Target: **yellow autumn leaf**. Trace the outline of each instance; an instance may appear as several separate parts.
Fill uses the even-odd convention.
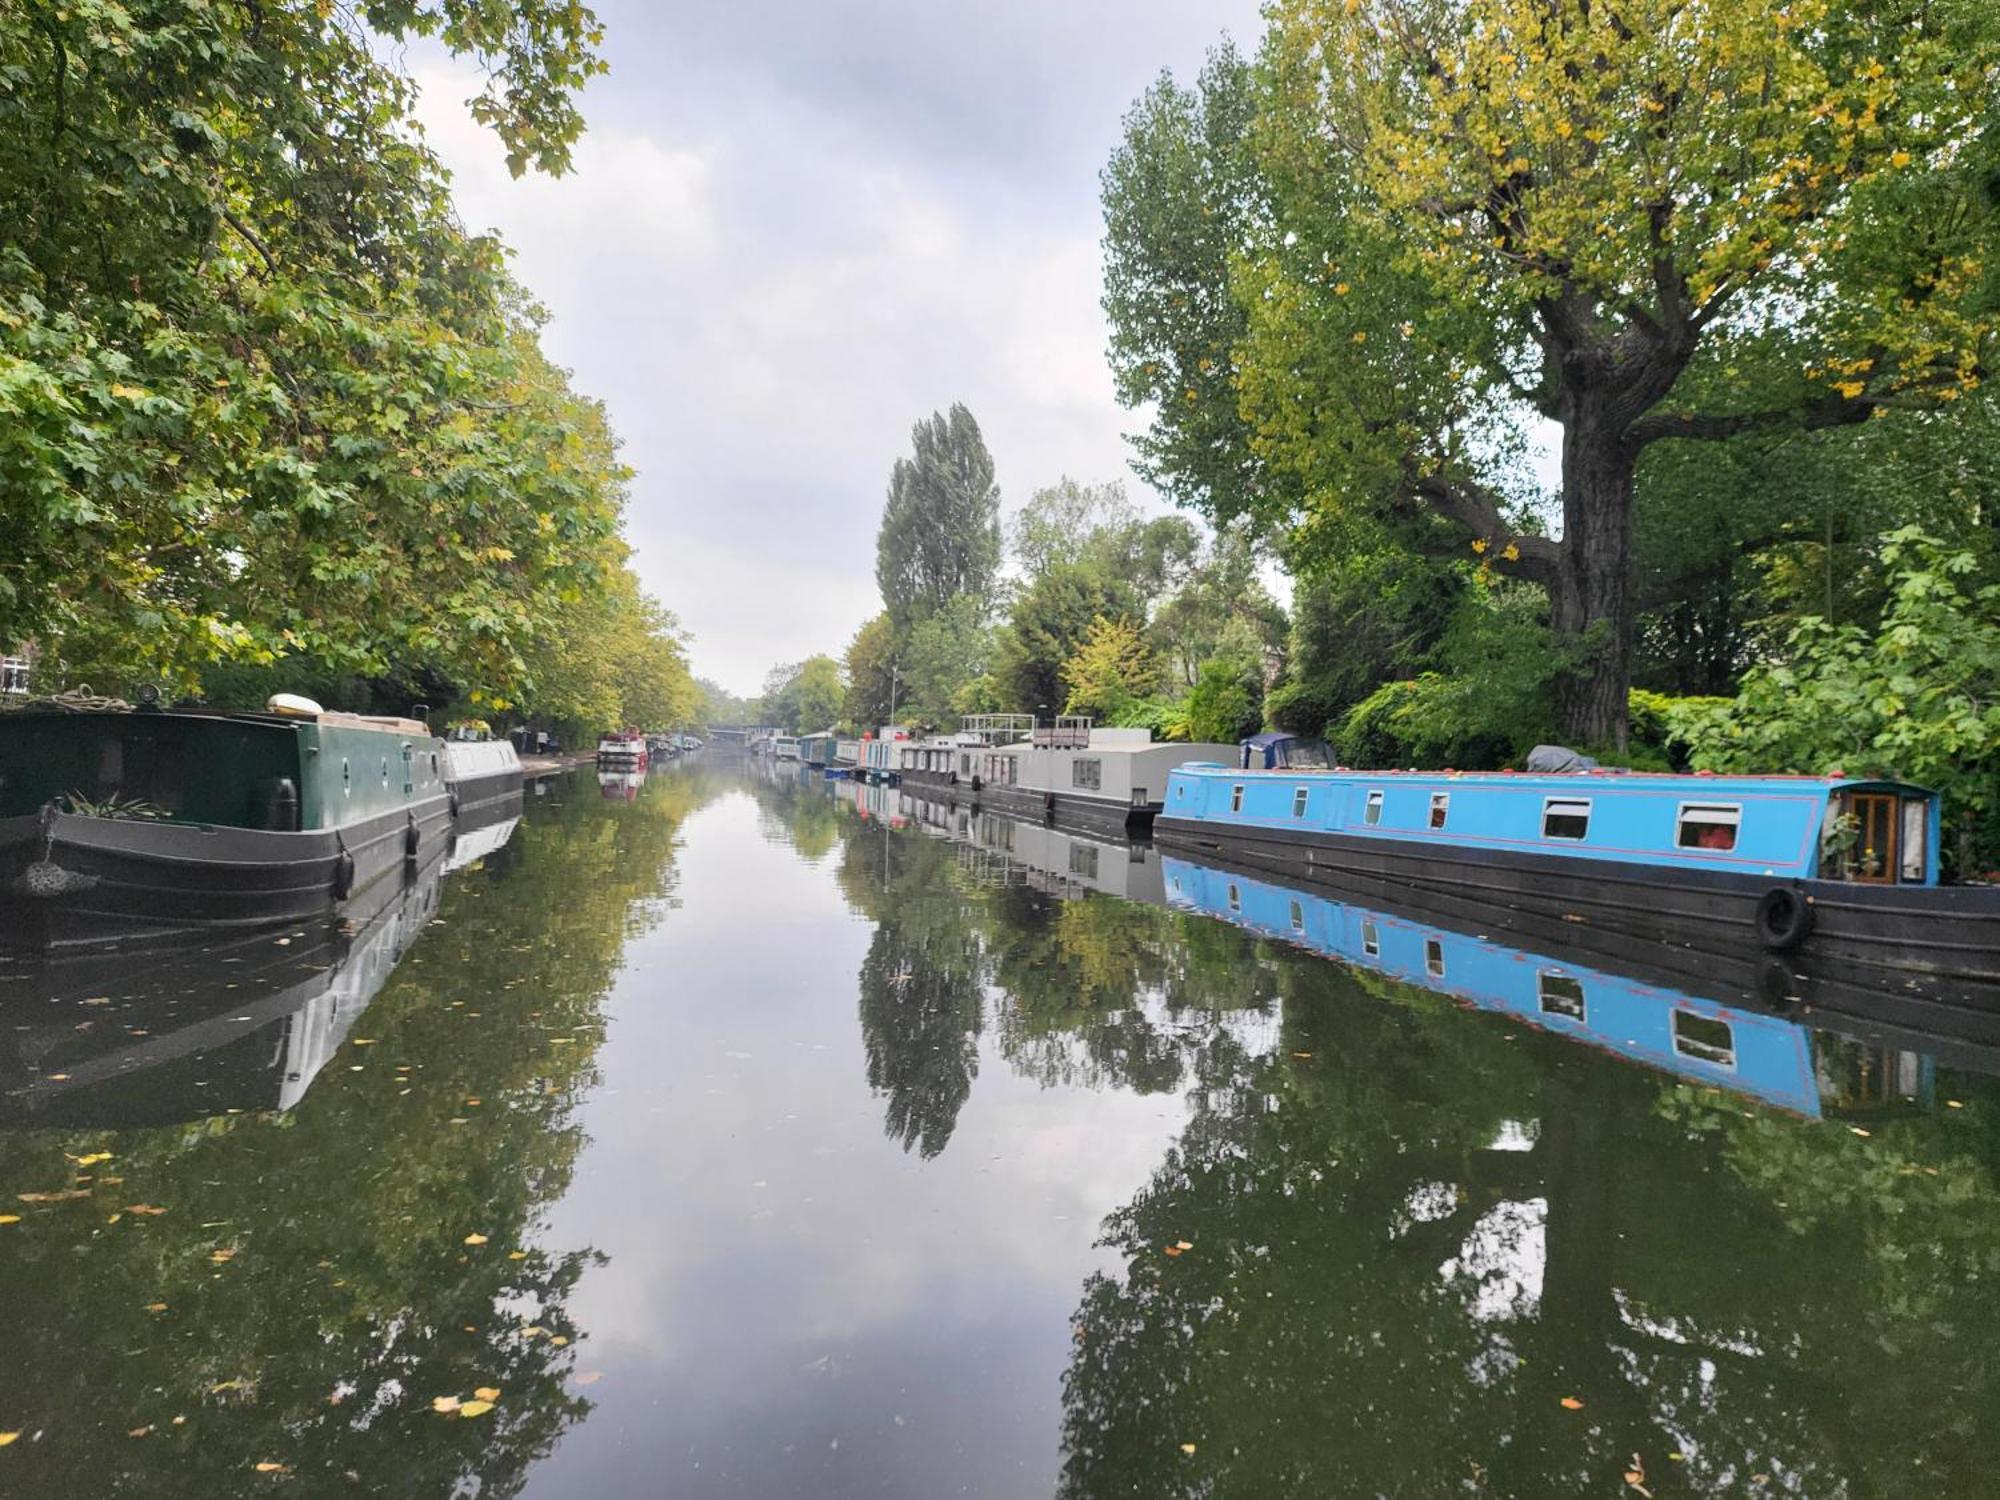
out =
[[[21,1221],[21,1216],[14,1214],[0,1214],[0,1225],[17,1223]]]
[[[458,1414],[462,1417],[478,1417],[492,1410],[494,1405],[491,1401],[475,1399],[461,1404],[458,1409]]]
[[[6,1446],[18,1440],[21,1435],[19,1431],[0,1432],[0,1447]]]
[[[168,1303],[161,1301],[146,1305],[146,1310],[150,1312],[161,1312],[168,1309]]]
[[[75,1163],[80,1167],[86,1167],[112,1159],[113,1154],[107,1151],[100,1151],[81,1156],[68,1156]]]
[[[527,1256],[527,1252],[520,1250],[509,1251],[508,1258],[515,1261],[524,1260]]]
[[[260,1461],[254,1465],[255,1471],[261,1473],[267,1473],[286,1472],[287,1465],[273,1461]]]
[[[485,1234],[473,1233],[467,1235],[462,1243],[469,1245],[481,1245],[488,1242],[488,1238]]]
[[[1180,1449],[1184,1454],[1193,1455],[1197,1450],[1197,1445],[1193,1443],[1184,1443],[1180,1445]]]
[[[112,395],[122,400],[137,400],[146,398],[149,394],[145,389],[127,384],[117,383],[109,387]]]
[[[483,1401],[497,1401],[501,1393],[499,1387],[483,1386],[475,1389],[474,1396]]]
[[[455,1396],[440,1396],[433,1399],[431,1404],[434,1411],[443,1414],[450,1414],[459,1410],[461,1405],[460,1399]]]
[[[1585,1405],[1582,1401],[1574,1397],[1565,1396],[1560,1403],[1564,1408],[1571,1410],[1580,1410]]]

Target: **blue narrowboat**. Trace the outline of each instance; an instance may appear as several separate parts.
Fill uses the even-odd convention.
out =
[[[1334,873],[1440,894],[1491,899],[1645,937],[1707,945],[1737,934],[1784,953],[1811,941],[1815,954],[1858,963],[1990,981],[2000,977],[2000,888],[1939,885],[1937,795],[1900,782],[1830,776],[1725,776],[1636,773],[1602,769],[1548,774],[1251,769],[1196,762],[1173,772],[1155,831],[1161,843],[1228,851],[1280,872]]]

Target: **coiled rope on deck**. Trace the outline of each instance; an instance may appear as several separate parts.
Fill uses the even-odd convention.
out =
[[[73,713],[128,711],[133,707],[130,703],[114,696],[94,694],[88,683],[59,694],[36,696],[15,706],[9,711],[47,711]]]

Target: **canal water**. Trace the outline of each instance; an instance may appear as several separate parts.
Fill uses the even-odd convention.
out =
[[[1616,955],[1554,949],[1201,866],[769,767],[709,758],[627,782],[584,773],[542,784],[520,821],[478,831],[380,910],[179,959],[0,966],[1,1495],[1201,1497],[1995,1494],[2000,1465],[2000,1099],[1977,1027],[1926,1034],[1719,983],[1679,989]]]

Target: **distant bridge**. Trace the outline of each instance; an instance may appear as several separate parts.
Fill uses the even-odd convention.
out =
[[[736,725],[711,725],[706,728],[705,737],[710,744],[744,746],[759,738],[783,733],[780,729],[764,726]]]

